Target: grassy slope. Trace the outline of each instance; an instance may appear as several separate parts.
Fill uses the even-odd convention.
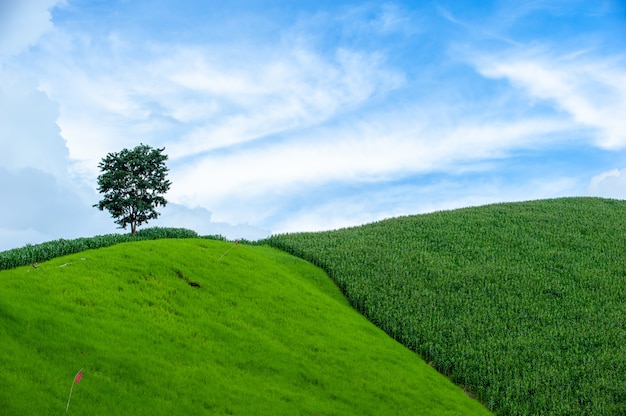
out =
[[[84,367],[84,379],[74,387],[69,413],[80,414],[185,415],[189,414],[294,415],[358,415],[407,414],[434,415],[489,414],[486,410],[417,357],[354,311],[324,272],[308,263],[266,246],[236,246],[223,242],[192,239],[127,243],[59,258],[40,264],[38,268],[28,266],[0,272],[0,407],[3,415],[64,415],[72,379],[78,370]],[[187,281],[201,285],[192,288]]]
[[[554,415],[626,415],[626,202],[593,198],[565,198],[561,199],[494,205],[392,219],[359,227],[320,233],[301,233],[272,237],[271,243],[322,266],[340,286],[355,307],[395,338],[417,352],[455,382],[465,386],[492,409],[503,415],[547,414]]]

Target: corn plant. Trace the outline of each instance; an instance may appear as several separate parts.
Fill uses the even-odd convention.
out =
[[[49,260],[53,258],[86,250],[107,247],[116,244],[132,241],[161,239],[162,238],[198,238],[198,234],[194,231],[182,228],[151,227],[146,229],[139,230],[134,237],[129,234],[112,234],[96,236],[88,238],[79,238],[70,240],[60,239],[35,245],[29,244],[23,247],[0,252],[0,270],[3,270],[28,265],[32,265],[37,268],[37,263]],[[206,238],[216,238],[210,236]]]

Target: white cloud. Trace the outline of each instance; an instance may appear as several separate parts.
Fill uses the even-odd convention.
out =
[[[623,57],[611,58],[594,58],[591,53],[583,50],[561,56],[555,56],[548,53],[536,50],[521,53],[517,50],[511,53],[479,58],[477,65],[480,73],[489,78],[506,78],[515,86],[523,90],[533,99],[544,100],[554,104],[556,108],[569,114],[578,126],[596,129],[595,144],[599,147],[610,150],[626,149],[626,120],[623,116],[626,112],[626,74]]]
[[[104,153],[132,145],[140,139],[156,145],[165,145],[172,159],[248,142],[295,129],[311,126],[350,111],[374,96],[397,88],[405,82],[402,74],[387,67],[382,55],[339,48],[329,56],[324,56],[299,44],[279,45],[271,51],[228,51],[224,45],[195,47],[175,45],[151,45],[143,50],[141,59],[132,58],[143,44],[114,51],[118,42],[108,40],[79,42],[58,31],[46,41],[46,56],[38,61],[42,88],[54,99],[61,103],[59,124],[78,172],[88,174],[87,165],[95,166]],[[110,67],[109,60],[124,60],[118,66]],[[96,173],[92,168],[90,174],[93,179]]]
[[[350,122],[338,127],[313,129],[304,134],[263,146],[257,146],[226,154],[209,154],[179,166],[172,173],[173,182],[171,197],[173,201],[190,205],[210,206],[219,221],[232,221],[244,217],[255,223],[262,223],[276,214],[284,204],[283,200],[292,198],[310,188],[322,187],[335,183],[374,184],[417,174],[446,173],[460,174],[465,171],[483,170],[488,161],[507,157],[511,151],[537,147],[550,135],[563,132],[568,126],[561,122],[541,119],[505,122],[483,125],[475,120],[466,120],[455,128],[439,126],[434,120],[438,115],[415,111],[392,115],[376,115],[377,121],[362,121]],[[252,211],[240,208],[251,204],[256,208]]]
[[[381,122],[367,122],[349,123],[341,128],[326,129],[320,128],[291,139],[226,155],[213,156],[209,155],[179,168],[179,184],[193,183],[193,178],[222,177],[221,183],[213,185],[211,195],[228,195],[231,191],[239,193],[242,186],[253,194],[264,193],[271,189],[282,188],[291,184],[297,186],[338,181],[358,180],[363,181],[409,173],[422,173],[455,169],[459,162],[470,162],[503,157],[515,148],[526,148],[538,145],[546,135],[562,131],[567,126],[557,121],[543,120],[532,120],[486,125],[473,124],[436,128],[426,125],[426,120],[414,119],[383,118]],[[219,174],[228,171],[228,176]]]
[[[0,189],[2,189],[2,204],[0,204],[0,238],[0,246],[0,250],[10,249],[29,243],[36,243],[61,238],[73,238],[114,232],[115,228],[107,218],[85,202],[80,191],[72,187],[70,183],[61,183],[55,176],[34,168],[7,169],[0,166]]]
[[[159,210],[161,216],[156,220],[150,223],[150,226],[172,227],[179,228],[187,228],[195,231],[201,235],[220,235],[232,240],[242,238],[250,240],[256,240],[267,237],[271,234],[270,230],[265,229],[248,224],[235,224],[215,222],[211,220],[211,212],[204,208],[200,207],[195,207],[191,208],[170,202],[167,206]]]
[[[376,22],[375,27],[383,33],[389,33],[398,32],[406,34],[414,34],[420,29],[416,27],[415,23],[409,15],[408,11],[393,3],[384,3],[381,7],[381,11],[379,19]]]
[[[5,56],[17,55],[29,47],[35,44],[42,35],[53,27],[51,20],[50,9],[56,5],[64,3],[64,0],[3,0],[0,4],[0,57]]]
[[[86,201],[93,196],[90,190],[77,185],[69,173],[69,153],[56,122],[59,116],[59,105],[40,89],[37,77],[21,66],[21,60],[27,55],[26,50],[37,43],[40,37],[52,29],[49,10],[59,1],[10,1],[0,3],[0,149],[0,188],[2,192],[2,203],[0,207],[0,250],[10,249],[29,243],[37,243],[47,240],[92,235],[105,230],[112,230]]]
[[[97,200],[93,189],[82,187],[69,173],[70,164],[69,153],[56,122],[59,115],[58,104],[52,102],[46,94],[38,89],[36,79],[9,69],[0,69],[0,165],[0,188],[2,192],[2,202],[0,206],[0,250],[10,249],[29,243],[36,243],[59,238],[71,238],[113,232],[112,223],[90,206]]]
[[[253,62],[239,65],[239,71],[206,62],[206,58],[199,56],[186,60],[191,64],[164,71],[170,80],[196,94],[195,100],[200,103],[210,101],[212,113],[203,118],[209,122],[200,123],[190,134],[167,145],[173,158],[185,156],[255,140],[274,134],[313,125],[335,116],[363,103],[374,94],[383,93],[402,84],[402,75],[385,68],[383,59],[375,54],[369,55],[343,49],[337,50],[335,56],[329,59],[308,50],[288,48],[270,58],[254,57]],[[186,61],[185,56],[176,61]]]
[[[594,176],[589,183],[588,192],[589,195],[609,198],[622,199],[626,199],[626,168],[622,169],[613,169]]]
[[[36,80],[26,77],[14,72],[0,69],[0,146],[2,150],[0,154],[0,166],[12,169],[31,167],[58,176],[64,176],[67,172],[68,152],[62,139],[59,135],[59,129],[55,122],[58,116],[58,106],[49,100],[46,94],[36,89]]]

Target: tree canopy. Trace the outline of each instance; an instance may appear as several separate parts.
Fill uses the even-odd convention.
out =
[[[168,156],[163,154],[164,148],[157,149],[141,144],[132,150],[124,149],[119,152],[107,154],[98,165],[101,171],[97,179],[98,191],[103,194],[103,199],[93,206],[102,210],[107,209],[117,224],[124,230],[130,224],[132,236],[136,234],[136,228],[149,220],[157,218],[160,214],[155,209],[159,206],[166,206],[167,201],[163,196],[170,188],[171,182],[165,178],[169,170],[165,164]]]

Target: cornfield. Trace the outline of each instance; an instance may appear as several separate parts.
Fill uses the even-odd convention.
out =
[[[276,235],[268,238],[267,243],[308,260],[324,269],[337,284],[355,308],[390,335],[412,350],[499,415],[626,415],[626,202],[593,198],[564,198],[560,199],[494,205],[391,219],[358,227],[325,232]]]
[[[111,234],[85,238],[80,238],[69,240],[61,239],[34,245],[30,244],[23,247],[0,252],[0,270],[4,270],[27,265],[34,265],[37,263],[49,260],[53,258],[86,250],[105,247],[125,242],[144,240],[150,240],[162,238],[198,238],[197,232],[182,228],[175,228],[153,227],[137,231],[135,238],[130,234]],[[212,236],[206,238],[222,238],[219,236]]]

